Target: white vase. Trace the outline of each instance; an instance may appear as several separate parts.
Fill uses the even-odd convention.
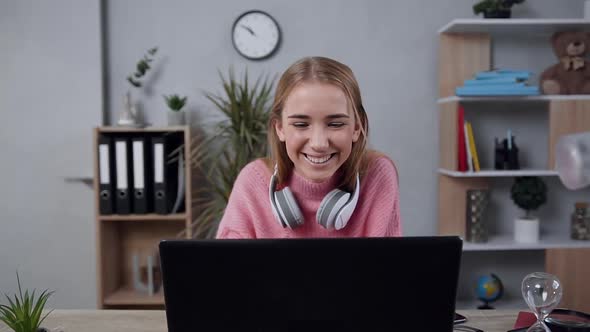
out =
[[[514,238],[515,242],[520,243],[535,243],[539,242],[539,218],[515,218],[514,234]]]
[[[169,110],[167,114],[168,124],[170,126],[178,126],[185,125],[186,122],[185,117],[185,112],[181,110],[182,111],[175,111]]]
[[[123,100],[124,104],[124,107],[120,114],[118,121],[117,120],[117,125],[122,126],[137,127],[141,127],[141,124],[139,122],[139,116],[136,105],[132,102],[131,97],[131,93],[128,91],[125,95]]]

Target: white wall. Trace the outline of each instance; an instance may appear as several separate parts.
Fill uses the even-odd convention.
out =
[[[199,1],[181,0],[161,1],[130,0],[126,1],[108,1],[109,85],[111,119],[116,122],[122,103],[121,98],[128,87],[124,77],[133,70],[135,63],[147,48],[158,44],[163,58],[161,71],[148,94],[139,95],[147,121],[157,124],[165,124],[165,106],[161,94],[174,92],[189,95],[189,108],[199,117],[197,123],[209,121],[213,113],[210,103],[202,95],[201,90],[221,92],[217,69],[225,73],[231,64],[240,71],[247,67],[254,74],[267,73],[280,75],[291,63],[303,56],[318,55],[333,57],[349,65],[355,73],[360,84],[365,106],[369,116],[372,145],[392,157],[397,162],[401,184],[401,210],[405,235],[436,234],[437,179],[436,170],[438,166],[437,67],[438,29],[454,18],[473,18],[472,7],[474,0],[406,1],[376,0],[372,1],[333,0],[318,1],[312,0],[290,1],[260,0],[237,1],[225,0],[207,0]],[[230,33],[233,22],[241,13],[250,9],[261,9],[273,15],[281,27],[284,37],[281,49],[274,57],[259,63],[242,59],[233,48]],[[582,1],[533,0],[514,8],[514,17],[581,18]],[[495,57],[505,63],[519,64],[530,60],[530,53],[523,58],[513,54],[511,48],[503,48]],[[549,53],[537,61],[548,60],[555,61]]]
[[[48,305],[60,308],[92,308],[96,307],[95,229],[93,221],[94,207],[91,190],[82,184],[67,182],[65,177],[91,175],[92,165],[91,128],[100,124],[103,108],[99,0],[76,1],[71,0],[38,1],[30,0],[2,0],[0,7],[0,135],[0,292],[12,294],[17,289],[16,272],[18,268],[23,287],[56,290]]]

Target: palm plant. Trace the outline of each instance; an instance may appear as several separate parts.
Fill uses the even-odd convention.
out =
[[[253,85],[249,82],[247,70],[240,81],[236,80],[234,72],[230,67],[228,78],[219,73],[222,82],[224,94],[220,95],[206,92],[205,97],[214,104],[217,110],[221,112],[223,119],[215,127],[211,136],[200,140],[196,143],[191,156],[192,161],[204,176],[205,186],[195,195],[192,204],[197,209],[197,215],[192,224],[193,237],[200,238],[209,238],[214,236],[228,201],[234,182],[242,168],[248,163],[253,160],[267,155],[267,125],[269,117],[271,94],[275,79],[269,80],[268,76],[263,78],[259,77]]]
[[[37,332],[41,324],[51,311],[42,316],[42,312],[48,299],[53,293],[45,290],[36,298],[34,289],[30,295],[28,290],[26,290],[23,296],[19,276],[17,271],[18,295],[14,294],[14,299],[11,299],[8,295],[4,294],[8,302],[8,305],[0,304],[0,320],[15,332]]]

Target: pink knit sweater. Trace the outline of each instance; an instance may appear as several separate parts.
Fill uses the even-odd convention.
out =
[[[327,230],[316,222],[316,212],[324,196],[336,186],[337,175],[321,183],[312,182],[294,173],[287,183],[293,193],[304,216],[305,224],[295,229],[283,228],[273,215],[268,192],[271,172],[262,160],[253,161],[243,168],[235,182],[229,201],[217,233],[217,238],[294,238],[317,237],[378,237],[401,236],[401,224],[399,210],[399,198],[397,174],[393,164],[387,157],[379,157],[369,166],[366,174],[361,178],[359,200],[353,214],[346,227],[340,230]]]

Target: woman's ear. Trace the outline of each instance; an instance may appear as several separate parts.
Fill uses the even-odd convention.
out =
[[[355,123],[352,140],[354,144],[355,143],[358,141],[358,140],[360,136],[361,132],[361,126],[360,121],[356,120]]]
[[[279,139],[281,142],[285,142],[285,136],[282,124],[282,121],[274,119],[274,126],[276,133],[279,138]]]

